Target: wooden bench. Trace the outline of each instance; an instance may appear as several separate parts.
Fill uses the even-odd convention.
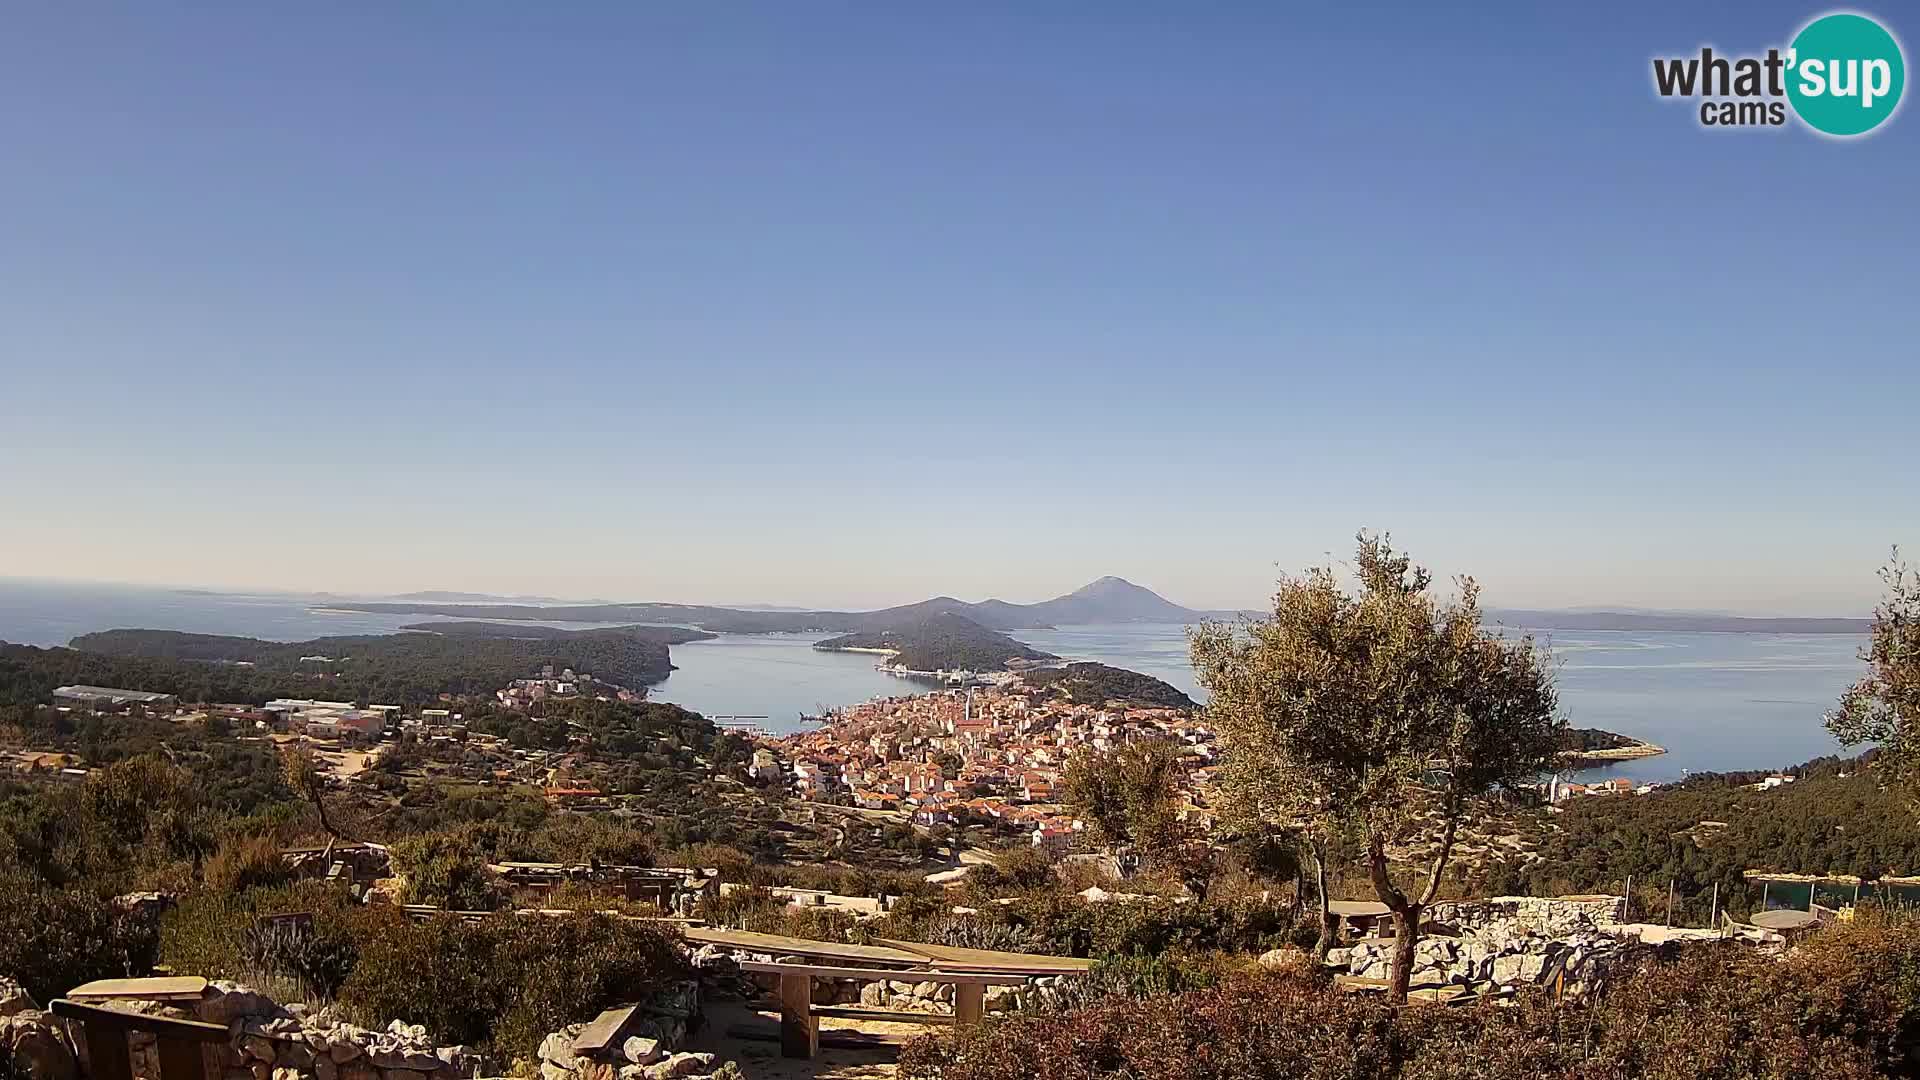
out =
[[[91,1080],[134,1080],[128,1036],[133,1030],[155,1034],[162,1080],[205,1080],[210,1074],[205,1048],[206,1044],[225,1044],[230,1036],[227,1026],[137,1014],[77,1003],[63,998],[50,1003],[53,1014],[81,1023],[84,1031]]]
[[[742,971],[778,976],[781,1019],[781,1045],[784,1058],[811,1059],[817,1055],[819,1044],[819,1017],[833,1014],[813,1008],[813,979],[822,978],[867,982],[882,981],[905,981],[947,983],[955,986],[953,1023],[962,1026],[980,1022],[985,1017],[984,994],[987,985],[1025,985],[1030,977],[1022,974],[948,972],[933,970],[887,970],[749,961],[739,964]],[[910,1017],[910,1022],[925,1023],[944,1022],[919,1014],[892,1014],[883,1018]]]

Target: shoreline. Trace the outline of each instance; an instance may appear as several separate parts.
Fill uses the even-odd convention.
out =
[[[1606,749],[1567,752],[1562,755],[1563,762],[1574,765],[1592,767],[1645,759],[1665,755],[1667,749],[1654,743],[1641,742],[1629,746]]]

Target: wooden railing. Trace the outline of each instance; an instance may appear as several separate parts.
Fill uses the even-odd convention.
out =
[[[208,1067],[206,1049],[208,1044],[226,1044],[229,1034],[227,1026],[130,1013],[59,999],[50,1003],[53,1014],[79,1022],[83,1028],[91,1080],[134,1080],[128,1035],[136,1030],[156,1035],[161,1080],[204,1080],[219,1073]]]

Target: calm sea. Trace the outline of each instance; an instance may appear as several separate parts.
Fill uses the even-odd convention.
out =
[[[1603,728],[1656,742],[1670,753],[1594,772],[1650,780],[1671,780],[1689,771],[1779,768],[1839,750],[1820,726],[1820,715],[1861,672],[1859,636],[1540,631],[1555,657],[1564,709],[1576,726]],[[143,627],[297,640],[333,634],[387,633],[426,617],[329,613],[306,598],[281,594],[246,595],[0,580],[0,641],[59,646],[78,634],[120,627]],[[729,635],[673,648],[674,673],[652,695],[712,716],[762,717],[771,730],[793,730],[800,714],[881,696],[916,692],[918,685],[878,672],[870,655],[819,652],[808,635]],[[1200,697],[1187,657],[1182,626],[1136,625],[1075,627],[1015,634],[1029,645],[1070,658],[1094,660],[1151,674]]]

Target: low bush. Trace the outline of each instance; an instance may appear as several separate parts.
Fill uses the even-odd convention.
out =
[[[0,867],[0,974],[20,982],[35,999],[43,1003],[86,981],[144,973],[153,961],[156,931],[148,918],[122,911],[110,895],[82,888],[53,888],[22,870]]]
[[[393,870],[406,880],[406,898],[409,903],[424,904],[456,911],[489,911],[499,907],[504,897],[488,868],[487,851],[478,843],[471,828],[430,833],[405,839],[393,846],[391,852]]]
[[[259,887],[282,886],[293,880],[294,873],[280,854],[280,841],[270,834],[229,836],[203,864],[202,879],[208,888],[218,892],[236,893]]]
[[[374,909],[361,907],[344,891],[310,879],[279,887],[261,887],[237,894],[202,890],[184,896],[160,919],[158,959],[177,972],[245,982],[282,998],[321,1002],[333,999],[358,955],[357,941],[368,931],[362,923],[378,917]],[[297,913],[309,916],[296,931],[283,923],[263,922],[263,917]]]
[[[1512,1008],[1389,1007],[1377,998],[1343,993],[1309,977],[1241,973],[1209,988],[1145,996],[1113,992],[1067,1012],[1018,1014],[950,1038],[917,1040],[902,1056],[902,1074],[912,1080],[1012,1080],[1030,1077],[1299,1080],[1338,1077],[1348,1080],[1525,1080],[1550,1075],[1582,1080],[1863,1080],[1870,1077],[1913,1077],[1920,1044],[1920,921],[1866,914],[1855,924],[1827,929],[1783,960],[1759,957],[1733,946],[1691,949],[1675,962],[1649,961],[1594,1001],[1557,1007],[1542,993],[1528,994]]]
[[[414,922],[392,908],[370,910],[356,965],[340,991],[339,1003],[362,1024],[383,1025],[396,1018],[425,1025],[439,1042],[487,1045],[508,1056],[530,1056],[544,1035],[566,1023],[590,1018],[611,1004],[638,999],[686,976],[687,970],[673,935],[658,926],[583,913],[540,918],[498,914],[484,920],[466,921],[450,915]]]

